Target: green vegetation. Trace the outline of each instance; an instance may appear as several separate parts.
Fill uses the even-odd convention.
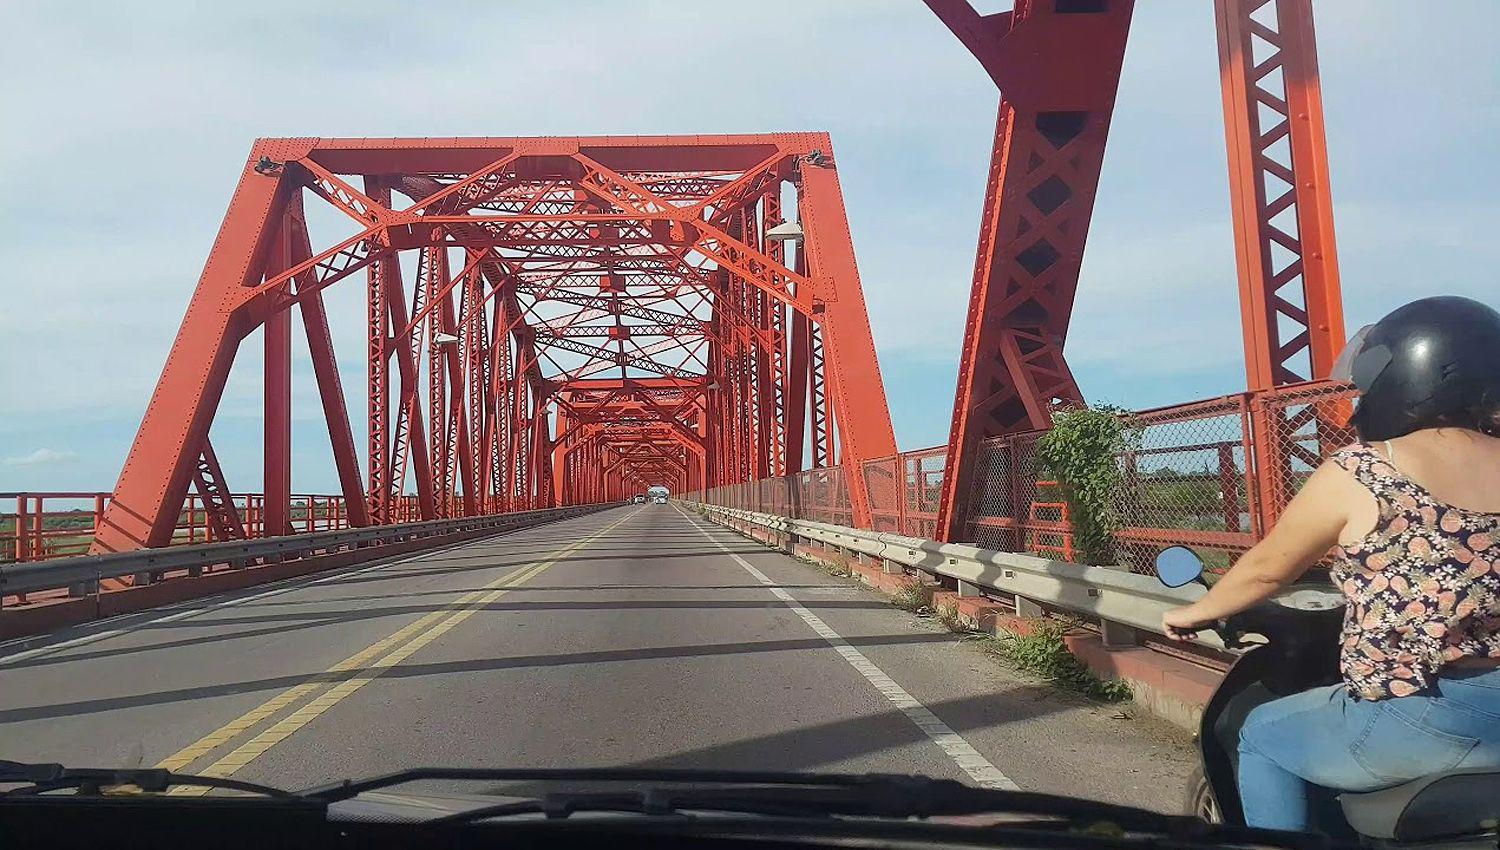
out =
[[[1114,538],[1121,525],[1116,505],[1122,482],[1118,456],[1134,447],[1139,441],[1139,431],[1129,423],[1124,410],[1108,405],[1093,408],[1081,407],[1057,411],[1053,417],[1053,427],[1037,441],[1037,455],[1045,473],[1057,478],[1070,509],[1070,518],[1081,562],[1093,565],[1109,564],[1116,560]]]
[[[904,589],[893,601],[896,606],[905,610],[915,613],[924,609],[930,610],[934,592],[934,588],[922,582],[913,582]]]
[[[1088,669],[1069,650],[1063,638],[1071,625],[1063,621],[1047,618],[1029,621],[1032,628],[1029,634],[1022,635],[1005,633],[1000,637],[981,637],[985,650],[1002,658],[1018,668],[1043,678],[1055,685],[1107,702],[1117,702],[1130,699],[1132,695],[1129,685],[1120,680],[1103,680]]]

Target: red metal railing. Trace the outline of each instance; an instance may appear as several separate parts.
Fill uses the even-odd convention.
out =
[[[1117,561],[1135,571],[1147,572],[1157,552],[1170,545],[1189,545],[1200,553],[1211,569],[1221,570],[1261,538],[1323,457],[1355,439],[1345,424],[1355,390],[1344,383],[1314,382],[1137,412],[1129,416],[1137,439],[1119,458],[1121,482],[1115,506],[1121,528],[1115,537]],[[1074,548],[1064,489],[1040,469],[1035,444],[1043,432],[1025,432],[986,441],[977,456],[968,540],[988,548],[1073,558]],[[874,529],[930,539],[936,535],[936,516],[944,478],[945,447],[932,447],[865,462],[863,469]],[[836,467],[688,494],[688,499],[799,518],[849,525],[848,498],[840,468]]]
[[[0,562],[39,561],[86,553],[112,494],[106,492],[31,491],[0,493],[0,506],[14,506],[14,512],[0,511]],[[298,494],[292,496],[290,516],[292,534],[349,528],[347,509],[342,495]],[[182,507],[170,546],[214,542],[218,539],[209,525],[203,503],[197,495],[190,495]],[[248,537],[264,537],[265,510],[263,494],[240,494],[234,498]],[[394,523],[413,522],[420,519],[416,496],[403,496],[396,506]]]

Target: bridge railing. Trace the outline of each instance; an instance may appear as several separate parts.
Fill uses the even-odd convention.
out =
[[[112,495],[105,491],[26,491],[0,493],[0,563],[40,561],[85,554]],[[293,494],[289,514],[292,534],[350,528],[347,509],[343,495]],[[222,541],[209,524],[205,507],[197,495],[187,496],[169,545],[191,545]],[[265,505],[262,493],[237,494],[233,499],[249,539],[265,537]],[[395,523],[418,522],[420,514],[416,495],[402,496],[395,506]]]
[[[1196,549],[1213,570],[1221,570],[1260,539],[1322,458],[1355,438],[1344,422],[1356,390],[1343,383],[1315,382],[1129,413],[1134,438],[1131,447],[1117,457],[1121,483],[1114,505],[1120,527],[1114,538],[1118,564],[1133,572],[1148,573],[1157,551],[1176,544]],[[990,550],[1029,553],[1062,560],[1075,559],[1070,509],[1063,487],[1042,469],[1037,454],[1038,430],[992,439],[980,445],[965,541]],[[927,539],[937,538],[937,512],[944,479],[946,448],[939,446],[865,462],[863,470],[872,517],[871,530]],[[720,487],[685,495],[687,499],[741,510],[847,526],[852,524],[842,469],[833,467],[783,477]]]
[[[286,535],[179,545],[97,555],[73,555],[38,561],[0,564],[0,639],[32,634],[70,624],[336,567],[463,541],[601,510],[610,504],[600,503],[466,517],[294,533]]]

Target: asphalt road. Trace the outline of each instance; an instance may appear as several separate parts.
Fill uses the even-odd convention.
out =
[[[43,648],[0,648],[0,758],[84,765],[154,765],[296,788],[423,765],[540,767],[653,766],[920,773],[1174,810],[1181,802],[1192,758],[1183,738],[1118,706],[1094,704],[1012,672],[983,652],[865,589],[665,505],[627,506],[421,556],[236,593],[58,634]]]

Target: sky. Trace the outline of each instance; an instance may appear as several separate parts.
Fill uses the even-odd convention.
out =
[[[945,443],[998,93],[980,67],[919,0],[520,0],[405,2],[116,3],[6,1],[0,8],[0,323],[0,490],[109,489],[118,474],[253,138],[277,136],[557,135],[828,130],[831,134],[898,442],[903,450]],[[1088,399],[1141,408],[1236,392],[1245,386],[1211,0],[1138,0],[1066,352]],[[1500,130],[1500,58],[1491,47],[1500,12],[1494,0],[1440,0],[1441,14],[1412,15],[1410,0],[1316,0],[1315,9],[1346,320],[1351,330],[1418,296],[1456,293],[1499,304],[1500,177],[1491,159]],[[212,432],[216,449],[236,490],[259,488],[258,336],[247,339]],[[294,378],[294,489],[304,493],[336,490],[309,366],[300,358]],[[361,295],[351,286],[329,297],[346,385],[362,382]],[[983,12],[1009,4],[979,0]]]

